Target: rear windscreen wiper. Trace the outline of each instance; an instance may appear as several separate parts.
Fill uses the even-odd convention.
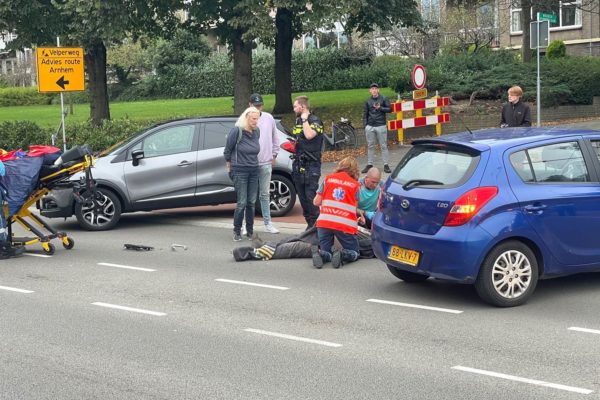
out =
[[[439,181],[424,179],[412,179],[407,182],[402,186],[404,190],[408,190],[408,189],[416,186],[427,185],[444,185],[444,183]]]

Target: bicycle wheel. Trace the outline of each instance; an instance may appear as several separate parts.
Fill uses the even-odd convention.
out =
[[[334,126],[335,130],[335,140],[334,149],[349,149],[356,148],[357,144],[357,140],[355,130],[353,126],[347,123],[339,123]]]

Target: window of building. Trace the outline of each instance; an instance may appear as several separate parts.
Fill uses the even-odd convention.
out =
[[[433,21],[440,22],[440,0],[422,0],[421,5],[421,13],[424,21]]]
[[[479,28],[494,28],[496,24],[495,18],[495,14],[494,5],[491,3],[485,3],[478,7],[477,12],[477,20]]]
[[[558,1],[554,6],[547,10],[543,10],[541,11],[557,14],[557,22],[549,24],[551,29],[572,28],[579,27],[582,25],[581,6],[581,0],[577,0],[573,1]],[[522,33],[521,8],[510,8],[510,32],[514,34],[517,33]],[[531,15],[531,21],[535,20],[535,14],[532,8]]]
[[[520,8],[511,8],[510,11],[510,32],[513,33],[518,33],[522,32],[521,11],[523,10]]]

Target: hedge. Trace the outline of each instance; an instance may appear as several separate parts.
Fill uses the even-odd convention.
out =
[[[147,121],[123,119],[111,121],[104,121],[103,126],[97,127],[89,123],[75,123],[67,125],[65,134],[68,147],[75,145],[88,144],[96,152],[104,150],[115,144],[152,125],[156,121]],[[21,148],[26,150],[30,144],[37,144],[50,145],[52,136],[56,131],[51,128],[41,128],[33,122],[28,121],[0,122],[0,148],[7,150],[17,149]],[[59,134],[56,146],[62,148],[62,134]]]
[[[51,104],[54,94],[40,94],[36,87],[8,87],[6,88],[0,88],[0,107],[13,106],[43,105]]]

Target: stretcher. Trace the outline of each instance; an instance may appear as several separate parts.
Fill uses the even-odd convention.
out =
[[[86,198],[90,196],[94,199],[95,183],[92,177],[91,170],[94,163],[94,159],[90,150],[87,146],[76,146],[61,155],[53,165],[41,167],[37,184],[17,212],[9,215],[7,204],[4,204],[4,212],[7,217],[8,227],[8,233],[12,246],[18,248],[40,243],[44,254],[53,255],[57,247],[51,241],[57,238],[61,242],[64,248],[69,250],[74,247],[75,241],[64,232],[56,230],[41,218],[31,212],[30,208],[51,190],[61,188],[72,188],[76,197],[81,199],[81,192]],[[32,233],[32,236],[22,237],[13,236],[12,227],[15,223],[21,226],[28,232]],[[72,181],[71,177],[78,172],[84,172],[83,176],[77,181]]]

